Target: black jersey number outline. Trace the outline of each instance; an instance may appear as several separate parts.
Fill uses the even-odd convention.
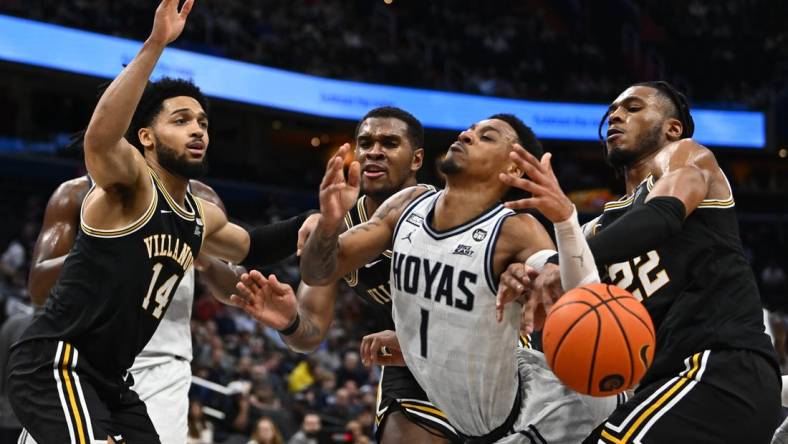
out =
[[[631,292],[639,301],[649,297],[670,282],[670,278],[664,268],[660,266],[660,256],[656,250],[652,250],[644,255],[629,260],[624,262],[613,264],[608,267],[608,273],[611,283]],[[637,282],[634,280],[637,276]],[[646,257],[645,261],[642,259]]]
[[[156,307],[151,314],[157,319],[160,319],[168,302],[178,280],[178,274],[174,274],[155,290],[155,297]],[[160,272],[163,267],[162,263],[156,263],[153,267],[153,274],[146,297],[143,299],[142,308],[147,311],[149,306],[152,293],[159,276]]]

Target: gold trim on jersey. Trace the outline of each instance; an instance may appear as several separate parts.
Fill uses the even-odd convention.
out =
[[[367,196],[365,195],[360,197],[357,201],[356,206],[359,217],[359,223],[364,223],[368,221],[368,217],[367,215],[365,202]]]
[[[158,200],[158,195],[153,177],[151,175],[152,193],[153,195],[150,203],[144,214],[135,221],[125,227],[117,229],[100,229],[89,226],[84,220],[84,207],[80,211],[80,224],[82,231],[91,236],[103,238],[115,238],[124,236],[133,233],[143,226],[152,218],[156,211]],[[89,194],[95,189],[95,184],[85,197],[83,201],[83,206]]]
[[[444,413],[438,409],[433,406],[420,405],[414,404],[411,402],[401,402],[400,405],[405,408],[417,410],[435,415],[440,417],[444,419],[447,419]]]
[[[734,208],[735,204],[733,197],[724,200],[718,199],[705,199],[699,204],[697,208],[715,208],[719,209],[726,208]]]
[[[201,226],[202,233],[201,240],[201,246],[203,242],[204,244],[206,229],[206,225],[205,227],[206,220],[203,206],[202,199],[194,195],[189,191],[187,189],[187,194],[189,194],[195,203],[197,211],[197,215],[200,221],[202,221],[202,225],[198,224],[198,226]]]
[[[193,207],[191,212],[180,206],[172,197],[169,193],[161,180],[153,169],[150,169],[152,176],[162,193],[166,200],[168,204],[174,212],[184,219],[192,222],[195,218],[195,212]],[[184,203],[188,203],[188,200],[184,200]]]
[[[601,442],[615,444],[627,444],[636,432],[645,433],[650,426],[646,424],[650,419],[660,417],[688,392],[699,380],[705,368],[709,352],[705,351],[693,355],[685,361],[687,365],[687,369],[665,385],[643,402],[641,406],[649,405],[641,413],[637,414],[637,409],[621,426],[616,427],[606,422],[601,434]],[[638,417],[632,421],[635,413]],[[627,424],[631,420],[631,426]],[[622,425],[625,429],[621,430]]]
[[[653,175],[650,175],[645,178],[636,186],[631,195],[622,196],[619,200],[611,202],[606,203],[604,206],[603,212],[605,211],[617,209],[625,207],[630,205],[633,203],[635,196],[635,191],[645,182],[647,186],[648,191],[650,191],[654,184]]]
[[[343,277],[349,287],[355,287],[358,283],[358,270],[354,270],[349,273]],[[353,225],[352,218],[349,211],[345,216],[344,219],[346,230],[350,230]]]

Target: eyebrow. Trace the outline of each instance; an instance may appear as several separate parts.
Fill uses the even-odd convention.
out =
[[[612,112],[614,108],[628,102],[635,101],[645,102],[646,101],[642,98],[635,96],[628,96],[619,102],[613,102],[608,108],[608,112]]]
[[[171,113],[171,116],[180,113],[184,112],[191,113],[192,111],[191,109],[187,108],[183,108],[175,110]],[[198,114],[198,119],[201,118],[206,118],[207,120],[207,115],[204,111],[200,111]]]

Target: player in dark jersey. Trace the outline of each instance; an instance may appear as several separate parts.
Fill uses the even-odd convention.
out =
[[[156,11],[152,32],[138,54],[103,93],[84,136],[84,151],[87,170],[95,184],[82,203],[80,229],[42,314],[36,317],[12,349],[8,364],[10,402],[21,423],[39,444],[113,442],[156,443],[160,440],[139,397],[129,387],[134,383],[127,370],[152,335],[169,305],[172,292],[200,252],[235,263],[257,264],[269,261],[275,254],[295,251],[297,231],[304,218],[293,219],[284,226],[252,228],[251,232],[229,222],[218,206],[193,196],[187,189],[189,179],[203,168],[208,139],[206,101],[197,88],[189,82],[167,80],[175,85],[170,95],[145,94],[148,79],[166,45],[180,35],[193,2],[187,0],[179,12],[177,0],[163,0]],[[147,122],[132,122],[133,115],[151,116]],[[135,131],[129,136],[135,147],[124,136],[131,124]],[[153,110],[136,114],[138,108]]]
[[[654,361],[631,399],[617,410],[585,441],[591,443],[739,442],[768,443],[780,419],[780,373],[772,343],[765,333],[759,295],[753,274],[743,254],[731,188],[711,151],[690,139],[695,129],[686,98],[664,81],[635,84],[616,98],[605,117],[607,123],[606,152],[609,163],[624,172],[627,196],[606,205],[603,214],[592,222],[589,246],[605,280],[626,289],[642,300],[657,328]],[[531,181],[503,181],[535,193],[533,199],[512,203],[511,207],[568,207],[572,204],[535,158],[519,150],[514,158],[530,177]],[[556,288],[555,266],[545,279],[547,288]],[[536,296],[547,306],[556,295],[543,291]]]
[[[130,369],[135,381],[133,389],[143,401],[161,439],[165,442],[185,442],[187,429],[188,393],[191,383],[191,352],[190,317],[194,295],[194,272],[188,273],[172,293],[170,306],[153,336]],[[33,251],[28,282],[28,290],[34,306],[42,308],[51,292],[79,230],[81,204],[93,184],[90,176],[86,175],[63,182],[54,192],[47,203],[43,223]],[[200,269],[199,278],[202,284],[207,286],[218,300],[227,303],[237,280],[236,271],[220,261],[202,255],[195,261],[195,269]],[[197,180],[190,180],[189,190],[194,196],[213,203],[226,212],[223,202],[211,187]],[[166,88],[167,82],[151,85],[155,88]],[[21,440],[19,444],[28,442]]]
[[[361,195],[351,210],[345,215],[343,231],[367,221],[383,201],[398,191],[417,184],[416,174],[422,165],[424,152],[423,145],[424,138],[422,125],[414,116],[398,108],[384,107],[370,110],[357,125],[355,158],[362,164]],[[376,416],[376,434],[380,442],[444,442],[448,439],[456,440],[456,434],[439,409],[432,404],[406,367],[383,367]],[[311,352],[324,340],[334,316],[334,304],[338,290],[338,284],[322,287],[312,287],[302,283],[299,288],[297,301],[290,287],[275,280],[273,276],[268,279],[254,271],[243,279],[252,291],[264,290],[268,304],[260,311],[251,310],[250,314],[274,328],[285,329],[298,316],[298,328],[282,337],[291,349],[302,352]],[[394,330],[389,280],[391,252],[385,252],[372,261],[344,277],[345,282],[370,306],[379,330]],[[309,230],[306,226],[299,243],[303,243]]]

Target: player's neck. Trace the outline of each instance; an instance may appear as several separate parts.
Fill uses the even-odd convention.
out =
[[[654,152],[643,158],[624,168],[626,192],[629,194],[633,192],[635,188],[643,182],[649,175],[658,175],[658,165],[655,157],[658,152]]]
[[[186,191],[189,181],[181,176],[172,173],[154,161],[148,160],[148,165],[156,174],[167,192],[174,199],[176,203],[182,206],[184,205]]]
[[[414,177],[405,181],[399,189],[394,190],[392,194],[384,196],[378,196],[369,194],[365,194],[366,198],[364,199],[364,203],[366,214],[371,215],[376,211],[383,202],[393,195],[405,189],[418,184],[418,180]]]
[[[477,187],[451,185],[447,183],[443,193],[436,204],[432,224],[433,228],[439,231],[444,231],[461,225],[475,218],[494,205],[499,201],[499,193],[492,187],[482,185]]]

